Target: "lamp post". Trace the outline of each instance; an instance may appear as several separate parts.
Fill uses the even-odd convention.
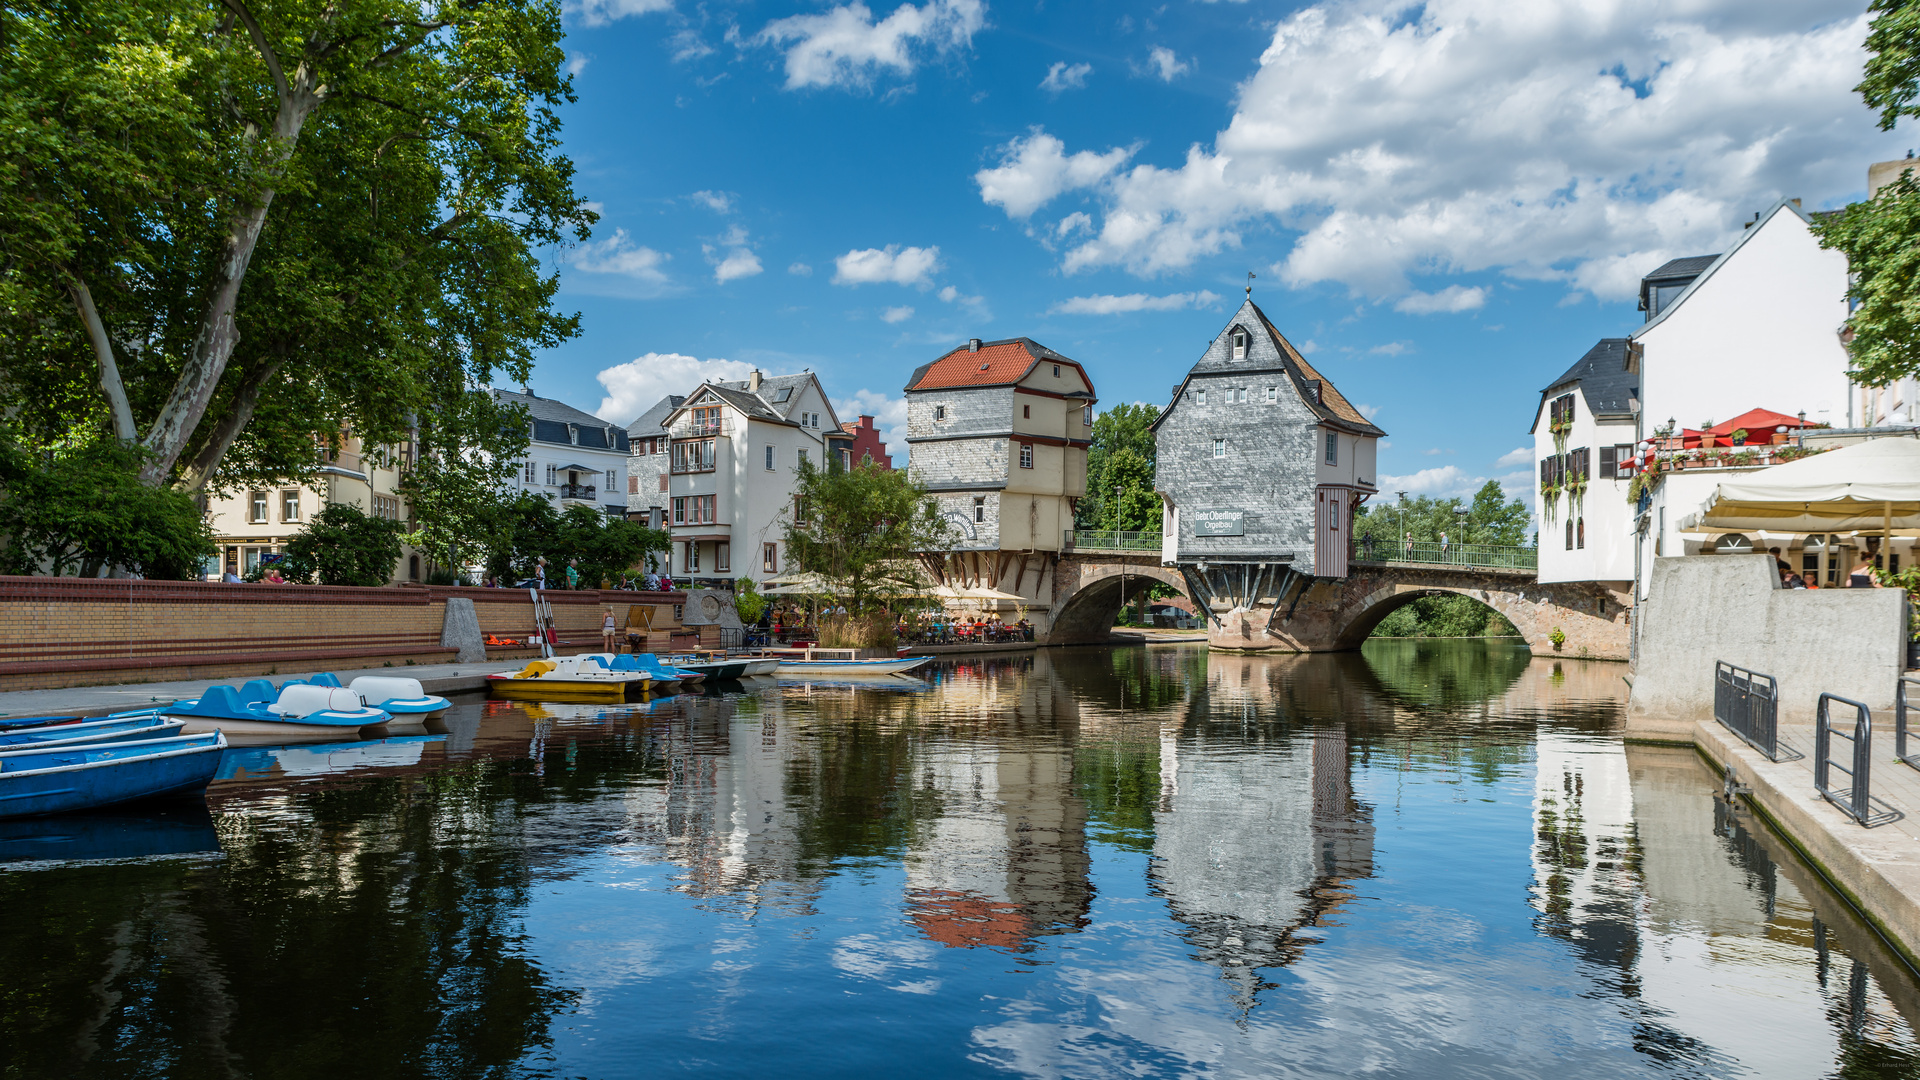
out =
[[[1127,601],[1125,568],[1124,555],[1122,555],[1120,583],[1121,616],[1124,623],[1126,619]],[[1121,523],[1121,498],[1123,489],[1121,485],[1116,485],[1114,491],[1116,547],[1118,543],[1118,535]]]
[[[1397,515],[1397,529],[1402,532],[1402,538],[1396,538],[1396,546],[1401,547],[1403,558],[1411,559],[1410,545],[1404,525],[1404,516],[1407,492],[1403,490],[1396,492],[1398,498]]]

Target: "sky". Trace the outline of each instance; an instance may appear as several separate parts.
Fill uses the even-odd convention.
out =
[[[871,412],[903,464],[904,384],[912,370],[971,338],[1029,337],[1084,364],[1102,403],[1165,403],[1247,288],[1284,334],[1382,429],[1379,487],[1440,496],[1468,494],[1492,477],[1516,494],[1531,488],[1531,426],[1541,390],[1598,340],[1636,327],[1638,278],[1671,257],[1723,252],[1753,215],[1790,196],[1815,211],[1863,197],[1867,164],[1904,155],[1914,136],[1880,132],[1858,95],[1867,18],[1862,4],[1814,0],[1450,0],[1297,4],[1223,0],[927,0],[898,6],[738,0],[566,0],[566,45],[577,101],[562,112],[578,190],[602,216],[589,241],[543,254],[562,280],[558,306],[582,314],[582,334],[537,358],[534,390],[626,425],[662,396],[749,372],[817,372],[843,421]]]

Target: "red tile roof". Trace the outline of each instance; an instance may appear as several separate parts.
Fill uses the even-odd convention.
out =
[[[1044,361],[1074,367],[1091,391],[1092,381],[1081,364],[1026,338],[983,343],[977,352],[961,346],[915,372],[905,389],[920,390],[939,388],[1008,385],[1016,383],[1030,372],[1036,364]]]

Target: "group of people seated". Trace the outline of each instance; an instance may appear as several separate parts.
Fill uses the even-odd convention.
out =
[[[1879,546],[1876,538],[1866,538],[1866,542],[1857,555],[1856,563],[1848,573],[1841,587],[1854,588],[1884,588],[1877,576],[1875,559]],[[1817,580],[1810,582],[1794,570],[1791,565],[1783,556],[1780,547],[1772,547],[1768,551],[1774,558],[1783,589],[1816,589],[1820,587]]]

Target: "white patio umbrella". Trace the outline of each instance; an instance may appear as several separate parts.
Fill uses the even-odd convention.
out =
[[[1683,531],[1845,532],[1920,534],[1920,439],[1888,436],[1726,479],[1719,484],[1697,512],[1678,522]]]

